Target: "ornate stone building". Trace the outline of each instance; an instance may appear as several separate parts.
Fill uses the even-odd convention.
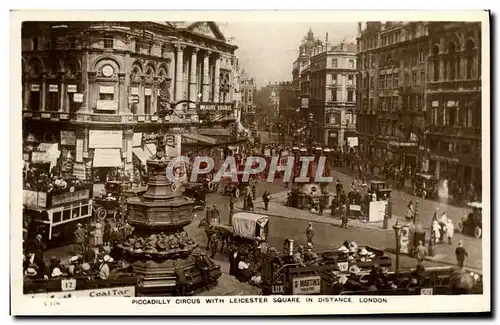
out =
[[[428,30],[426,22],[367,22],[364,30],[359,27],[357,60],[359,69],[358,78],[358,90],[357,94],[358,110],[357,130],[359,142],[359,148],[362,154],[379,163],[386,162],[392,162],[397,165],[411,166],[414,170],[422,164],[423,149],[426,73],[426,59],[428,51]]]
[[[256,117],[257,109],[254,99],[257,91],[257,86],[255,80],[246,73],[244,68],[241,73],[240,80],[240,85],[239,85],[241,96],[242,123],[246,128],[250,128],[256,121]]]
[[[313,115],[316,127],[312,135],[315,141],[333,148],[342,148],[347,145],[347,137],[355,135],[355,128],[356,118],[354,113],[356,102],[356,45],[343,42],[335,46],[329,45],[327,36],[326,42],[317,44],[312,53],[310,61],[310,88],[309,99],[310,111]]]
[[[158,132],[162,129],[172,134],[172,140],[167,147],[172,155],[180,154],[181,133],[194,141],[210,141],[189,128],[197,125],[209,130],[203,123],[216,117],[221,123],[234,121],[233,110],[233,67],[235,46],[229,43],[214,22],[73,22],[26,22],[22,28],[22,38],[23,126],[24,136],[31,134],[41,143],[54,142],[60,145],[64,157],[71,156],[75,159],[75,176],[84,177],[89,168],[123,167],[130,170],[134,159],[144,160],[152,152],[145,152],[141,139],[143,134]],[[160,97],[161,85],[165,86],[164,95],[172,102],[185,101],[175,107],[175,113],[164,118],[156,114]]]
[[[426,115],[426,137],[425,146],[427,150],[426,161],[426,168],[439,176],[468,186],[472,183],[476,189],[480,189],[482,176],[481,169],[481,115],[481,24],[477,22],[429,22],[429,35],[428,79],[426,91],[426,102],[427,106]]]

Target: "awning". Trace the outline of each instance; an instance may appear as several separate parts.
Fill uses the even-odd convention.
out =
[[[93,163],[93,167],[121,167],[122,163],[120,152],[120,149],[96,148],[94,150]]]
[[[145,149],[138,147],[140,148],[133,148],[133,154],[142,162],[140,163],[146,164],[146,161],[153,155],[147,150],[149,149]]]
[[[200,134],[190,133],[185,133],[181,135],[186,138],[200,142],[203,142],[209,144],[216,144],[218,141],[216,139],[206,136]]]

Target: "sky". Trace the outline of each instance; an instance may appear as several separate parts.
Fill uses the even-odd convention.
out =
[[[333,45],[339,43],[343,40],[355,42],[357,31],[357,22],[337,22],[287,23],[237,22],[217,23],[226,39],[234,37],[233,43],[239,47],[236,53],[240,63],[240,69],[245,69],[248,75],[254,77],[259,88],[269,82],[280,81],[291,81],[293,63],[298,55],[298,48],[310,28],[312,28],[315,37],[325,41],[327,31],[329,43]]]

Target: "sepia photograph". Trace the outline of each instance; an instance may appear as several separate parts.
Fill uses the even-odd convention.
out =
[[[489,312],[491,307],[490,240],[490,52],[489,15],[487,11],[451,12],[298,12],[112,12],[57,12],[11,11],[11,79],[12,109],[11,150],[16,159],[11,168],[11,257],[12,313],[19,315],[198,314],[213,315],[462,312]]]

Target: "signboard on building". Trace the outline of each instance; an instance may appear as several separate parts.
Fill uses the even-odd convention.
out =
[[[62,131],[60,132],[60,136],[61,140],[60,141],[61,145],[74,146],[75,146],[76,142],[76,133],[72,131]]]
[[[309,98],[301,98],[301,108],[309,108]]]
[[[349,137],[347,138],[348,146],[351,147],[357,147],[359,145],[358,141],[358,137]]]
[[[298,277],[292,279],[292,295],[301,295],[316,294],[320,293],[321,289],[321,276],[310,276],[306,277]]]
[[[49,85],[49,92],[58,92],[58,85],[51,85],[53,84]]]
[[[83,101],[83,94],[79,93],[74,93],[73,97],[73,101],[76,103],[82,103]]]
[[[99,110],[107,110],[116,111],[118,108],[118,100],[98,100],[97,102],[96,109]]]
[[[77,91],[77,85],[67,85],[67,92],[70,93],[76,93]]]
[[[32,84],[31,87],[31,91],[36,92],[40,91],[40,85],[38,84]]]
[[[122,148],[123,134],[122,130],[89,130],[89,148]]]
[[[77,139],[76,142],[76,152],[75,154],[76,162],[83,162],[83,139]]]
[[[234,108],[232,108],[232,104],[225,103],[222,103],[218,104],[201,104],[199,107],[200,110],[205,111],[230,111]]]
[[[135,286],[123,286],[125,287],[105,288],[97,289],[81,290],[69,291],[53,292],[43,293],[29,294],[33,298],[55,298],[57,299],[62,298],[85,297],[91,297],[95,298],[106,297],[135,297]]]
[[[174,148],[177,146],[177,141],[175,135],[171,134],[167,134],[147,133],[142,133],[142,144],[143,146],[147,144],[155,143],[156,144],[158,140],[162,139],[163,138],[164,143],[165,141],[166,146]]]

